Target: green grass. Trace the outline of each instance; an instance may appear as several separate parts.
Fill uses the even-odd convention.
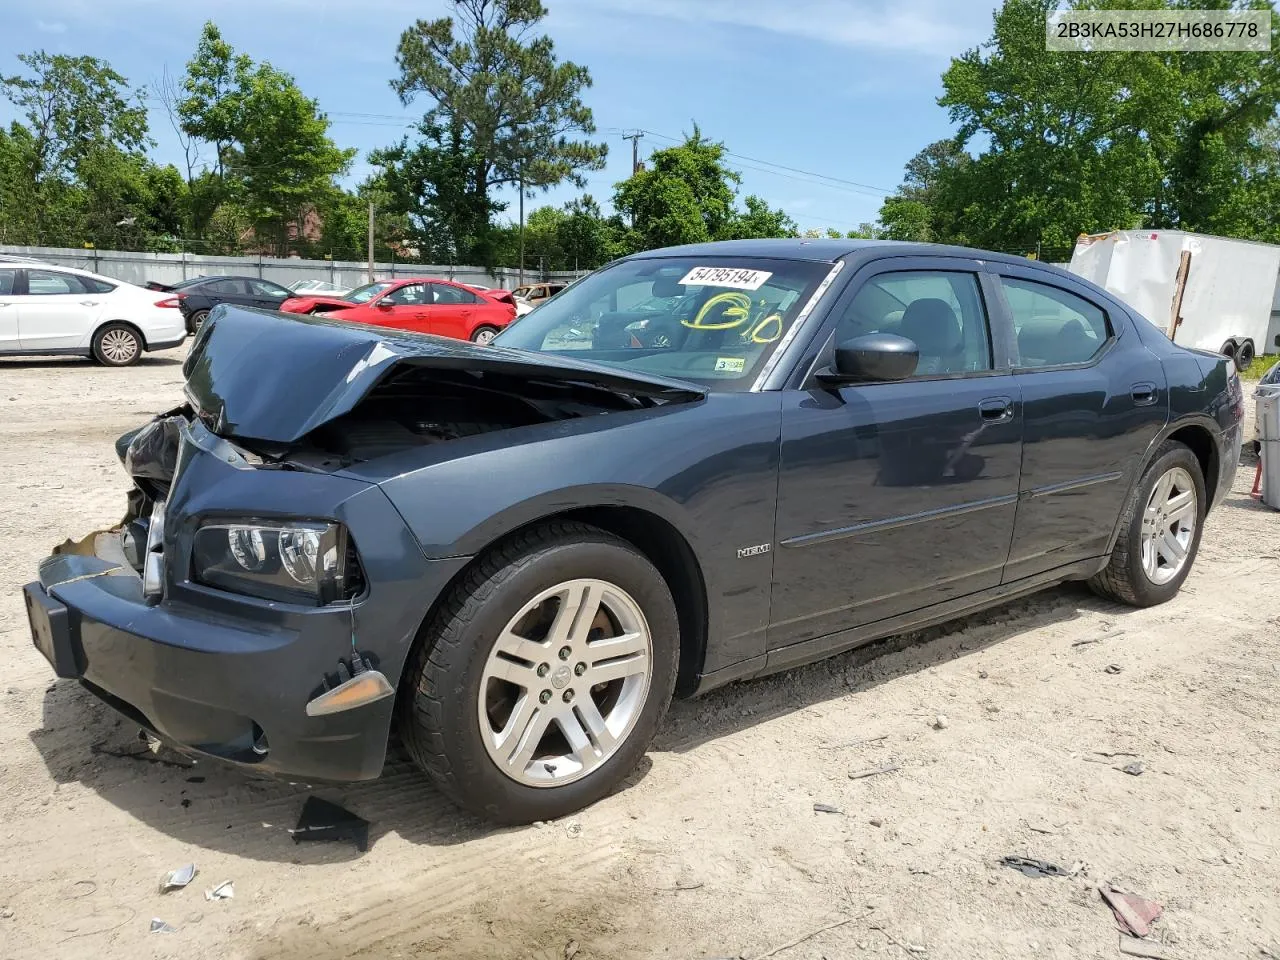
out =
[[[1259,380],[1270,368],[1280,358],[1275,355],[1260,355],[1255,357],[1251,364],[1240,375],[1242,379],[1249,380]]]

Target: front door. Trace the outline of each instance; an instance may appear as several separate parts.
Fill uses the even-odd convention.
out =
[[[81,346],[92,331],[104,305],[105,294],[98,292],[98,284],[89,278],[54,270],[27,268],[27,295],[16,298],[20,342],[25,351],[74,349]]]
[[[1022,406],[1019,387],[1005,360],[1005,348],[994,348],[979,264],[960,258],[922,258],[905,264],[900,260],[856,279],[836,309],[831,344],[876,331],[912,338],[921,352],[917,373],[906,381],[789,391],[784,396],[774,578],[769,646],[774,649],[838,632],[999,585],[1013,529],[1021,458]]]
[[[1140,455],[1168,420],[1168,397],[1161,362],[1144,348],[1123,317],[1111,317],[1106,306],[1090,298],[1091,290],[1070,280],[1005,264],[991,265],[1014,333],[1016,379],[1023,397],[1025,423],[1019,506],[1005,580],[1010,582],[1075,562],[1105,555],[1126,496],[1142,464]]]
[[[427,333],[431,332],[429,285],[424,283],[407,283],[383,296],[375,305],[376,316],[372,318],[372,322],[412,331]]]
[[[247,284],[255,306],[262,309],[278,311],[283,302],[293,295],[289,290],[269,281],[248,279]]]

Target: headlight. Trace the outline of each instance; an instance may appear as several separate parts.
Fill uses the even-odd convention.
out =
[[[334,523],[299,521],[216,520],[203,523],[195,533],[192,578],[206,585],[271,600],[318,605],[351,599],[363,591],[363,578],[345,527]]]

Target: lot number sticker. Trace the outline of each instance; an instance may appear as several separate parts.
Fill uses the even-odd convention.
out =
[[[731,358],[721,357],[716,359],[715,372],[723,372],[740,373],[744,371],[745,365],[745,358]]]
[[[756,270],[709,266],[699,266],[692,269],[678,282],[682,285],[706,285],[723,288],[747,290],[757,290],[772,276],[772,272]]]

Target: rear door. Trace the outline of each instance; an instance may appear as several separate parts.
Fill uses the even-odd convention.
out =
[[[963,258],[890,258],[863,268],[835,308],[828,346],[872,332],[894,333],[914,339],[922,354],[916,375],[903,381],[784,391],[774,581],[768,647],[777,649],[823,637],[999,585],[1006,560],[1016,511],[1021,455],[1022,406],[1019,388],[1007,361],[1007,336],[988,320],[991,287],[977,262]]]
[[[18,298],[16,294],[19,281],[19,268],[0,266],[0,353],[20,350],[18,319]]]
[[[94,328],[105,303],[105,296],[113,287],[107,283],[52,269],[26,268],[26,295],[17,298],[19,338],[22,349],[26,351],[75,349],[83,344]]]
[[[476,294],[457,286],[433,282],[430,286],[429,325],[429,332],[442,336],[465,340],[469,338],[472,321],[482,302]]]
[[[1125,497],[1141,466],[1142,454],[1167,421],[1169,404],[1164,373],[1159,360],[1145,349],[1123,315],[1082,283],[1045,271],[995,262],[990,268],[998,277],[999,309],[1007,311],[1014,333],[1015,378],[1024,401],[1025,434],[1017,516],[1005,579],[1006,583],[1081,560],[1105,555]]]
[[[254,306],[265,309],[278,311],[282,303],[293,295],[288,289],[269,281],[249,279],[247,283],[250,294],[253,300]]]

